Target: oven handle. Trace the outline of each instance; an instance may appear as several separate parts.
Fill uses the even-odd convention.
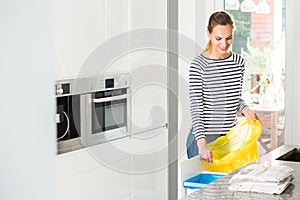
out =
[[[111,97],[100,98],[96,98],[92,99],[92,102],[95,103],[100,103],[112,101],[116,100],[125,99],[129,97],[129,96],[128,94],[124,94],[124,95],[115,96]]]

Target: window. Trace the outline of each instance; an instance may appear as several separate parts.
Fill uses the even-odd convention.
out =
[[[224,0],[225,10],[233,16],[235,23],[234,44],[233,42],[232,50],[243,55],[246,61],[245,66],[246,67],[245,74],[243,93],[244,98],[258,114],[262,122],[263,131],[259,140],[261,147],[260,152],[263,154],[283,144],[284,128],[284,100],[285,94],[284,90],[285,86],[285,28],[286,0]]]

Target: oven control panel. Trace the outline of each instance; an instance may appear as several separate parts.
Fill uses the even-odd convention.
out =
[[[63,95],[67,95],[71,93],[71,87],[70,85],[72,84],[68,83],[58,83],[55,88],[56,90],[56,95],[59,96]]]
[[[60,96],[67,96],[79,94],[86,94],[98,91],[101,91],[114,89],[129,88],[130,86],[130,74],[128,73],[121,73],[117,74],[113,74],[105,75],[98,76],[84,77],[73,79],[60,80],[56,81],[55,89],[55,93],[57,97]]]
[[[88,93],[92,92],[108,90],[125,88],[129,88],[130,86],[130,77],[129,73],[125,73],[121,74],[116,74],[104,75],[100,77],[92,78],[89,79],[90,91],[89,89]]]
[[[103,89],[111,89],[126,88],[130,86],[130,78],[129,74],[117,74],[115,75],[104,77],[104,82],[105,88]]]

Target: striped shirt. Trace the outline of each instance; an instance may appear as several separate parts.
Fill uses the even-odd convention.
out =
[[[244,73],[244,59],[239,55],[235,53],[231,53],[231,55],[224,59],[211,59],[207,58],[202,55],[198,55],[192,62],[189,71],[189,88],[191,112],[193,134],[194,134],[196,140],[204,138],[206,134],[226,134],[237,122],[236,112],[241,112],[245,105],[244,101],[241,98],[243,77]]]

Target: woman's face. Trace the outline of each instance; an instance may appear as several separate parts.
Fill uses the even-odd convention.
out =
[[[208,32],[208,37],[210,38],[212,46],[211,52],[212,54],[213,55],[219,58],[223,58],[223,56],[226,56],[229,48],[233,41],[233,29],[231,25],[218,25],[213,28],[211,33]]]

